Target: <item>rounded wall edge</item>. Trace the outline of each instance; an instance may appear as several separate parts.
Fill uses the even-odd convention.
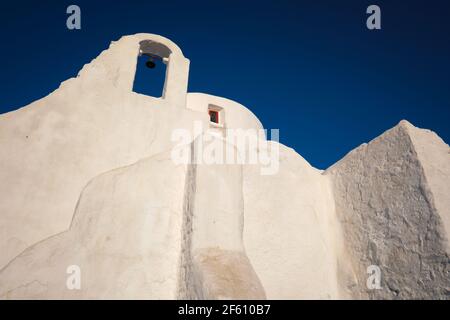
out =
[[[186,98],[189,75],[189,67],[190,63],[189,59],[185,58],[180,48],[172,41],[162,36],[148,33],[140,33],[121,37],[116,44],[122,44],[128,48],[126,51],[135,56],[133,61],[129,63],[134,63],[125,69],[132,71],[131,73],[132,77],[128,77],[128,82],[133,83],[136,70],[136,57],[138,53],[138,49],[143,41],[152,41],[160,44],[168,48],[170,52],[170,60],[167,67],[166,76],[163,95],[165,100],[170,101],[171,105],[180,108],[186,108]]]
[[[208,114],[208,107],[211,105],[217,107],[223,108],[225,120],[224,121],[224,127],[228,129],[255,129],[260,130],[264,129],[262,124],[258,118],[247,108],[241,104],[232,100],[225,98],[203,93],[187,93],[187,109],[203,113]]]
[[[140,41],[149,40],[154,41],[164,45],[170,49],[173,55],[174,54],[180,56],[184,58],[186,58],[185,57],[182,51],[178,45],[169,39],[165,37],[156,34],[146,33],[136,33],[138,34],[130,35],[125,35],[120,38],[117,42],[119,42],[122,40],[135,40],[138,44]]]

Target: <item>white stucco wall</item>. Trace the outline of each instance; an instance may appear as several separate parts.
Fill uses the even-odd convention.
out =
[[[231,100],[200,93],[187,93],[189,62],[173,42],[158,35],[138,34],[121,38],[80,71],[77,77],[68,80],[48,96],[20,109],[0,116],[0,298],[219,298],[320,299],[378,297],[444,297],[448,286],[448,234],[450,227],[448,146],[433,133],[418,129],[405,122],[366,145],[359,147],[325,172],[313,168],[295,151],[274,141],[270,145],[279,148],[280,164],[273,174],[262,175],[262,164],[175,164],[171,154],[178,142],[171,139],[175,129],[185,129],[190,135],[180,148],[197,151],[191,140],[208,137],[208,143],[225,140],[226,146],[231,144],[227,129],[258,130],[263,128],[256,116],[244,106]],[[156,41],[170,54],[163,99],[132,93],[137,58],[143,40],[147,49]],[[373,259],[384,267],[391,282],[376,294],[366,292],[366,267]],[[66,267],[73,264],[81,265],[83,276],[81,292],[66,289]],[[208,114],[209,104],[221,108],[222,126],[211,125]],[[214,127],[207,135],[202,131]]]
[[[49,236],[67,229],[71,220],[80,192],[89,180],[100,173],[135,162],[142,158],[170,149],[171,145],[171,133],[174,128],[191,128],[194,120],[203,119],[197,113],[185,108],[189,61],[183,56],[179,48],[169,40],[156,35],[140,34],[121,38],[80,71],[79,75],[62,83],[58,89],[46,97],[18,110],[0,115],[0,191],[2,195],[0,206],[0,267],[28,246]],[[171,50],[165,99],[158,99],[131,92],[140,42],[149,39],[161,42]]]
[[[174,165],[170,157],[170,151],[150,158],[141,160],[135,164],[110,171],[95,178],[84,189],[76,208],[74,218],[69,230],[44,240],[32,246],[7,265],[0,273],[0,298],[5,299],[23,298],[33,299],[174,299],[178,296],[179,264],[181,251],[184,192],[187,165]],[[66,285],[68,277],[67,268],[73,265],[80,267],[80,290],[69,290]]]
[[[321,171],[310,166],[303,158],[290,148],[280,145],[280,169],[276,175],[261,175],[258,165],[244,165],[244,182],[243,186],[245,219],[244,230],[244,241],[248,256],[264,287],[268,299],[335,299],[339,297],[337,274],[337,255],[339,238],[337,232],[337,223],[334,218],[334,201],[328,178],[321,175]]]
[[[187,100],[187,108],[207,115],[208,113],[208,108],[209,104],[223,108],[224,116],[224,129],[250,129],[259,130],[264,128],[258,118],[246,107],[232,100],[203,93],[188,93]]]

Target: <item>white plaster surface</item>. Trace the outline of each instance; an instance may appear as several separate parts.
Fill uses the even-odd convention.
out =
[[[184,182],[187,170],[186,166],[173,164],[169,153],[164,153],[149,159],[144,159],[133,165],[113,170],[101,175],[90,182],[83,191],[78,204],[69,230],[42,241],[32,246],[7,265],[0,274],[0,298],[53,299],[87,299],[91,298],[116,299],[173,299],[177,297],[181,240],[180,230],[183,216]],[[69,276],[66,271],[70,265],[79,265],[81,272],[81,290],[69,290],[65,284]]]
[[[280,171],[275,175],[261,175],[257,165],[248,165],[244,167],[244,206],[245,218],[244,233],[245,245],[250,259],[263,284],[269,299],[327,299],[338,298],[337,265],[336,253],[338,249],[336,245],[338,238],[336,221],[334,219],[334,201],[328,178],[322,175],[320,170],[313,168],[298,154],[293,149],[280,145]]]
[[[175,143],[170,139],[174,130],[184,128],[193,134],[183,147],[194,157],[199,139],[208,138],[209,143],[223,139],[230,145],[226,129],[262,129],[262,124],[250,110],[232,100],[199,93],[187,93],[189,61],[172,41],[156,35],[139,34],[123,37],[82,68],[77,77],[65,81],[53,93],[27,106],[0,116],[0,299],[87,299],[123,298],[150,299],[250,299],[449,298],[450,166],[448,146],[434,132],[416,128],[405,121],[372,141],[357,148],[324,172],[313,168],[295,151],[276,142],[270,142],[280,150],[279,171],[272,175],[262,175],[259,164],[175,164],[171,156]],[[155,98],[131,92],[139,50],[153,49],[169,57],[163,98]],[[379,265],[383,273],[382,290],[371,291],[366,288],[366,267],[372,264]],[[68,290],[66,268],[78,264],[81,269],[81,290]],[[222,109],[223,127],[210,124],[207,111],[210,104]],[[209,133],[194,131],[200,121],[204,130],[215,128]]]
[[[173,129],[184,128],[193,131],[194,120],[202,121],[205,129],[209,127],[208,113],[199,113],[186,108],[188,61],[177,46],[163,37],[147,34],[122,37],[80,71],[77,77],[63,82],[59,88],[48,96],[18,110],[0,115],[0,191],[2,195],[0,207],[0,268],[27,247],[49,236],[65,230],[69,227],[80,192],[89,180],[100,173],[135,162],[143,158],[168,150],[172,147],[171,136]],[[160,42],[172,50],[166,84],[166,99],[159,99],[131,92],[140,42],[149,39]],[[244,110],[241,122],[235,123],[243,128],[253,128],[259,125],[258,121],[249,111]],[[227,99],[223,106],[233,105],[234,113],[239,113],[240,105]],[[197,94],[190,101],[194,109],[197,100],[202,100],[202,94]],[[230,116],[230,126],[236,117]]]

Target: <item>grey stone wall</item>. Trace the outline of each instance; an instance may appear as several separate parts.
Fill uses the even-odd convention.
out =
[[[449,254],[445,249],[448,241],[442,222],[441,212],[436,209],[432,192],[408,131],[409,124],[403,121],[399,125],[388,131],[368,144],[364,144],[354,150],[324,173],[331,176],[333,185],[337,215],[343,227],[346,249],[349,254],[354,280],[348,280],[344,284],[354,298],[371,299],[450,299],[450,271]],[[381,289],[369,289],[366,284],[368,278],[367,267],[377,265],[381,271]],[[348,279],[353,277],[342,277]]]

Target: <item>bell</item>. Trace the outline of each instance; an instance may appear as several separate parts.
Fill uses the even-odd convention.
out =
[[[146,66],[151,69],[155,68],[156,64],[154,62],[152,58],[148,58],[150,59],[146,62]]]

